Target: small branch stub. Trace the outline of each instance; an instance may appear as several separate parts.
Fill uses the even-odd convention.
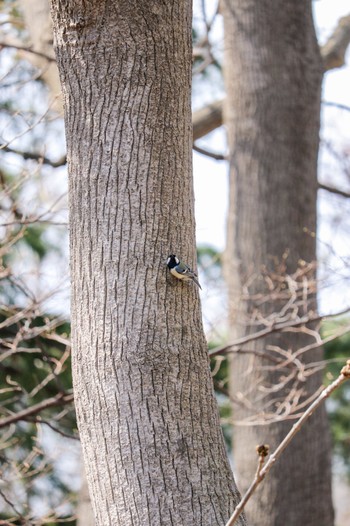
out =
[[[350,358],[346,363],[341,370],[341,374],[347,378],[350,378]]]
[[[256,448],[257,453],[259,457],[265,458],[269,453],[269,445],[265,444],[261,444],[263,445],[257,445]]]

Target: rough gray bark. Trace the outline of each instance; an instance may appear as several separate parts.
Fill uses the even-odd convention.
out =
[[[70,185],[70,226],[72,295],[73,369],[76,407],[88,481],[97,525],[223,525],[239,498],[227,459],[210,375],[197,288],[168,276],[165,261],[168,253],[176,252],[192,266],[195,262],[195,234],[191,158],[192,135],[190,101],[191,71],[191,1],[141,2],[134,0],[79,2],[67,0],[52,0],[56,52],[64,99]]]
[[[287,300],[274,300],[267,286],[273,282],[263,279],[270,272],[275,272],[274,294],[283,293],[283,289],[278,290],[277,281],[281,277],[281,287],[288,283],[288,276],[299,269],[310,282],[314,278],[312,268],[307,274],[303,269],[316,258],[314,233],[316,229],[317,162],[322,66],[313,26],[310,1],[297,3],[291,0],[272,2],[268,0],[224,0],[223,5],[225,36],[225,77],[227,96],[224,109],[230,152],[230,197],[226,259],[226,270],[230,300],[229,311],[232,338],[239,337],[259,329],[258,314],[267,319],[284,306]],[[281,526],[287,525],[330,526],[333,522],[331,490],[330,443],[325,410],[323,406],[306,425],[260,487],[247,508],[248,521],[255,526]],[[291,393],[298,395],[298,389],[302,388],[304,398],[313,393],[322,382],[321,374],[293,376],[286,382],[290,369],[286,366],[279,370],[274,369],[268,359],[263,359],[256,354],[266,353],[276,359],[276,349],[294,351],[314,341],[309,334],[289,332],[270,336],[250,343],[244,355],[239,354],[232,359],[232,388],[237,399],[250,401],[235,408],[235,420],[243,420],[255,415],[263,422],[265,415],[289,406],[283,402]],[[253,478],[257,463],[255,444],[267,443],[274,450],[292,425],[292,420],[267,425],[235,426],[234,449],[238,479],[243,492]],[[321,350],[316,349],[298,357],[305,363],[316,362],[322,358]],[[310,290],[308,308],[315,309],[315,295]],[[293,305],[283,313],[286,319],[295,315]],[[298,315],[302,314],[306,303],[300,301]],[[279,383],[284,384],[276,393],[272,387]],[[249,320],[255,319],[255,327],[249,326]]]

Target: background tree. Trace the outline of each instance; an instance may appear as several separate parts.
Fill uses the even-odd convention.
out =
[[[292,328],[257,339],[242,347],[246,351],[232,357],[232,390],[241,402],[235,409],[235,419],[242,423],[235,427],[233,444],[238,474],[242,490],[246,490],[256,471],[256,460],[252,454],[257,443],[267,443],[274,450],[292,425],[286,416],[298,413],[322,383],[322,375],[314,366],[323,359],[319,343],[315,346],[315,325],[311,323],[316,309],[315,293],[317,166],[322,65],[313,25],[310,3],[284,2],[225,0],[223,4],[225,35],[225,75],[227,95],[224,109],[229,141],[230,185],[226,262],[231,336],[237,338],[282,322],[305,319],[301,329]],[[280,461],[247,509],[250,524],[261,526],[287,524],[329,525],[333,523],[331,487],[331,446],[326,414],[324,406],[304,427],[292,446]],[[302,362],[302,367],[295,367],[295,356]],[[271,361],[282,356],[276,367]]]
[[[6,523],[55,523],[56,519],[71,524],[75,522],[76,493],[79,486],[79,478],[75,473],[80,451],[71,388],[70,351],[67,292],[68,288],[66,200],[66,176],[61,167],[65,162],[62,120],[51,110],[47,100],[47,90],[38,69],[27,59],[35,54],[22,50],[28,47],[22,15],[16,2],[1,2],[2,30],[1,34],[0,159],[0,318],[0,449],[1,486],[0,491],[0,519]]]
[[[164,4],[104,1],[82,5],[71,2],[53,1],[52,8],[57,58],[64,98],[70,184],[70,209],[73,357],[73,376],[75,384],[75,401],[88,481],[97,524],[224,524],[238,499],[222,438],[209,368],[197,289],[167,278],[165,259],[169,253],[176,252],[193,265],[195,258],[191,146],[192,142],[190,100],[191,72],[191,3],[184,0]]]

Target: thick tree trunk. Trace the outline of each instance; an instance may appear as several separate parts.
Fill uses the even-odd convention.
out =
[[[88,480],[97,526],[224,524],[237,501],[238,496],[226,456],[209,369],[197,288],[169,276],[165,263],[168,253],[176,252],[193,266],[195,257],[195,234],[191,160],[192,136],[190,102],[191,68],[191,3],[186,0],[164,2],[112,1],[81,2],[53,0],[52,7],[57,57],[64,97],[70,183],[70,212],[73,352],[73,369],[76,406]]]
[[[307,288],[314,281],[314,268],[307,265],[315,260],[316,201],[317,181],[316,177],[322,68],[313,26],[310,2],[255,0],[224,0],[223,5],[225,32],[225,76],[227,95],[224,111],[230,150],[230,196],[226,264],[230,303],[229,310],[232,337],[242,336],[277,321],[287,321],[306,313],[307,308],[315,310],[315,291]],[[254,417],[260,425],[241,425],[234,428],[234,445],[237,473],[242,489],[246,489],[253,477],[257,464],[255,445],[266,442],[273,450],[291,427],[293,420],[267,425],[263,422],[274,414],[279,418],[288,412],[299,395],[303,400],[315,391],[322,381],[321,372],[308,377],[302,366],[298,376],[287,362],[277,370],[273,361],[285,352],[295,351],[315,341],[307,332],[289,332],[254,341],[244,348],[246,352],[232,358],[232,390],[241,402],[235,409],[235,420],[249,424]],[[324,406],[311,419],[263,483],[247,510],[248,520],[255,526],[330,526],[333,522],[331,495],[330,441]],[[323,354],[317,349],[298,356],[301,364],[319,361]],[[294,293],[296,301],[285,306]],[[294,283],[289,277],[298,270]],[[266,352],[271,358],[260,358]]]

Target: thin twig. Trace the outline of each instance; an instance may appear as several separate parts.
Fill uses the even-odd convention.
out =
[[[340,316],[348,313],[350,309],[347,306],[347,308],[334,314],[324,315],[308,315],[301,317],[297,317],[296,319],[285,322],[272,324],[268,327],[249,335],[238,338],[234,341],[226,345],[215,348],[208,352],[210,357],[231,352],[235,352],[234,348],[259,339],[276,332],[281,332],[290,330],[295,327],[299,327],[306,324],[311,323],[325,319]]]
[[[41,402],[23,410],[13,414],[0,420],[0,429],[8,425],[21,420],[25,420],[32,415],[37,414],[46,409],[50,407],[58,406],[67,404],[72,402],[74,398],[73,394],[69,394],[59,393],[57,396],[47,399]]]
[[[319,183],[318,184],[318,189],[324,190],[331,193],[338,195],[345,198],[350,198],[350,192],[347,192],[342,190],[325,184]]]
[[[261,456],[259,452],[259,465],[254,478],[250,486],[226,524],[226,526],[233,526],[245,507],[257,487],[268,473],[277,460],[306,421],[320,405],[332,393],[343,383],[350,378],[350,360],[347,360],[346,364],[342,369],[338,378],[322,391],[318,397],[303,414],[298,421],[294,424],[289,432],[276,449],[270,456],[264,467],[262,467]]]
[[[213,152],[209,151],[198,146],[194,143],[193,146],[193,150],[201,154],[214,159],[217,160],[227,160],[227,156]]]
[[[20,519],[22,524],[26,524],[26,522],[27,522],[25,518],[16,507],[16,505],[8,498],[4,492],[0,489],[0,494],[3,499],[14,511],[17,514],[18,518],[19,519]],[[6,523],[6,522],[2,524],[12,524],[10,523]]]
[[[328,101],[322,100],[322,104],[326,105],[327,106],[334,107],[342,110],[349,111],[350,111],[350,106],[344,104],[331,101]]]
[[[23,46],[4,42],[5,41],[0,41],[0,48],[12,48],[20,51],[24,51],[38,56],[45,59],[50,62],[56,62],[56,59],[44,53],[35,50],[30,47]]]
[[[25,419],[26,421],[38,424],[44,424],[51,428],[54,431],[63,437],[75,440],[80,441],[80,440],[79,436],[76,436],[66,433],[48,421],[43,419],[39,416],[37,417],[31,418],[27,418]]]
[[[67,160],[65,155],[56,161],[54,161],[39,153],[34,153],[20,150],[12,148],[5,144],[0,146],[0,149],[6,152],[15,154],[21,156],[25,160],[35,160],[42,163],[49,165],[55,168],[60,167],[66,165]]]
[[[256,447],[257,452],[259,456],[259,460],[257,468],[253,482],[242,499],[237,506],[234,513],[229,520],[229,521],[225,526],[229,526],[233,525],[236,520],[240,515],[244,509],[245,505],[250,498],[253,493],[254,493],[256,486],[254,486],[255,481],[262,481],[262,475],[261,475],[264,462],[265,458],[268,454],[269,446],[267,445],[261,445]]]

